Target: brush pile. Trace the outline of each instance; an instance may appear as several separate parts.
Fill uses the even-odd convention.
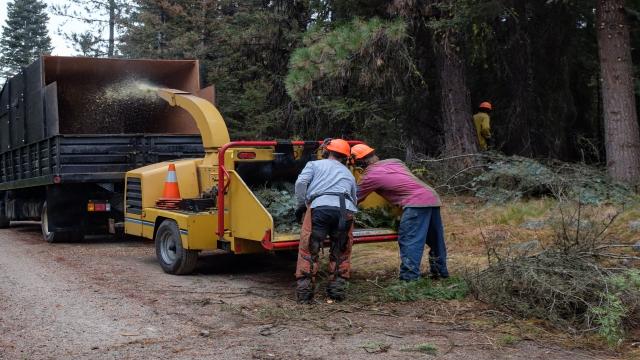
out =
[[[499,249],[491,239],[486,239],[489,267],[469,277],[472,290],[478,299],[525,318],[536,318],[548,320],[556,326],[574,333],[593,331],[598,333],[613,346],[618,345],[625,337],[627,331],[640,325],[640,271],[628,265],[638,258],[624,252],[625,245],[612,244],[607,238],[607,229],[616,216],[604,222],[593,214],[585,215],[586,210],[579,205],[568,216],[565,210],[559,214],[553,243],[534,254],[516,254]]]
[[[638,197],[630,186],[613,182],[604,171],[596,167],[580,163],[570,163],[553,160],[542,160],[516,156],[509,156],[496,152],[488,152],[473,155],[472,167],[461,170],[451,166],[450,162],[456,159],[421,159],[414,168],[414,172],[425,179],[428,183],[435,185],[436,190],[454,194],[467,193],[494,203],[503,203],[523,199],[544,197],[558,194],[564,198],[578,199],[585,204],[597,205],[605,203],[623,204],[638,201]]]
[[[487,164],[484,172],[472,180],[471,185],[475,196],[502,203],[508,201],[554,194],[558,194],[571,199],[580,199],[581,203],[595,205],[606,203],[628,203],[638,199],[631,187],[611,181],[604,171],[594,167],[578,163],[568,163],[556,161],[542,161],[516,156],[506,156],[494,154]]]

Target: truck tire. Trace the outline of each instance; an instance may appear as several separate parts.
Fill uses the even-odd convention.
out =
[[[167,273],[175,275],[184,275],[192,273],[195,269],[198,257],[198,251],[185,249],[183,248],[179,229],[177,223],[172,220],[164,220],[157,229],[155,236],[155,245],[157,258],[163,270]]]
[[[82,233],[77,231],[67,231],[63,232],[59,231],[49,231],[48,227],[49,223],[48,218],[47,206],[46,202],[42,205],[41,218],[41,228],[44,240],[50,243],[74,242],[81,241],[83,237]]]
[[[10,225],[10,221],[8,217],[6,216],[6,212],[4,202],[0,201],[0,229],[8,228]]]

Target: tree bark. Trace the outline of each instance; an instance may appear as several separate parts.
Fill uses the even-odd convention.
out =
[[[597,32],[601,72],[602,94],[605,129],[605,143],[608,173],[613,179],[633,184],[638,184],[640,180],[640,138],[633,86],[633,75],[630,44],[630,35],[624,8],[624,0],[597,0],[596,12],[597,22]]]
[[[532,47],[528,23],[530,15],[527,0],[514,0],[510,4],[514,11],[516,19],[511,22],[513,27],[510,33],[509,48],[505,55],[509,65],[514,70],[505,72],[511,79],[504,85],[509,88],[513,97],[506,112],[506,129],[503,133],[504,138],[501,138],[507,149],[524,156],[534,156],[534,150],[532,145],[531,122],[534,95],[533,86],[533,66]]]
[[[107,57],[114,57],[115,45],[115,27],[116,5],[115,0],[109,0],[109,31],[108,48]]]
[[[441,90],[441,106],[444,129],[444,138],[445,156],[477,153],[478,149],[477,139],[473,130],[470,94],[466,82],[466,67],[458,49],[454,46],[456,34],[454,30],[446,30],[434,38],[434,48],[437,61],[438,73]],[[463,168],[471,165],[472,161],[469,156],[460,160],[456,167]]]

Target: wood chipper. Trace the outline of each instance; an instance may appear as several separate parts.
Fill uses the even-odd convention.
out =
[[[296,249],[299,242],[299,233],[276,233],[273,217],[252,191],[248,183],[259,181],[266,182],[279,180],[294,181],[307,162],[318,158],[319,141],[231,141],[223,118],[211,102],[186,92],[168,89],[159,89],[157,94],[171,105],[182,108],[193,117],[201,134],[205,154],[203,158],[178,160],[145,166],[126,173],[125,205],[125,233],[154,240],[158,261],[165,272],[172,274],[189,274],[194,270],[199,252],[219,250],[239,254]],[[354,243],[393,241],[397,239],[396,232],[390,229],[356,229],[354,233]],[[162,199],[170,162],[174,168],[181,199]],[[375,207],[388,205],[384,199],[374,194],[362,206]]]

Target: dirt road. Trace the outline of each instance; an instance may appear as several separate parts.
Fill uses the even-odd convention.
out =
[[[156,263],[152,244],[133,241],[117,242],[107,239],[93,239],[80,244],[49,245],[41,241],[38,224],[14,224],[13,228],[0,232],[0,358],[12,359],[71,358],[286,359],[368,359],[374,358],[517,359],[582,359],[601,358],[605,355],[565,349],[528,340],[504,343],[501,334],[487,330],[486,320],[479,321],[472,302],[417,302],[373,305],[354,302],[300,306],[293,301],[293,262],[274,256],[233,257],[216,255],[202,256],[197,275],[178,277],[164,274]],[[365,281],[356,270],[355,281]]]

